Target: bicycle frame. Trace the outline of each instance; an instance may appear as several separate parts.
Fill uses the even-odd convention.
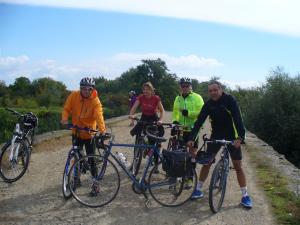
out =
[[[159,148],[155,145],[146,145],[126,144],[122,144],[114,143],[110,141],[103,157],[104,159],[104,163],[102,168],[96,179],[101,180],[104,175],[107,163],[107,158],[111,155],[113,159],[114,159],[127,175],[129,179],[131,179],[134,183],[139,189],[144,191],[148,189],[149,189],[150,186],[145,184],[145,179],[148,173],[148,171],[153,161],[154,157],[154,155],[157,155],[161,160],[161,156],[159,154]],[[111,151],[113,147],[117,147],[134,148],[134,147],[145,148],[145,149],[149,148],[154,150],[152,154],[151,154],[145,167],[143,173],[143,174],[139,181],[136,176],[128,169],[125,166],[119,159],[116,155],[116,154]]]

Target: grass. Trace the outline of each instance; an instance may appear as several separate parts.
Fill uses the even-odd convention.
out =
[[[256,171],[258,179],[259,184],[263,189],[271,205],[273,213],[278,223],[279,224],[296,225],[300,225],[300,197],[298,196],[287,188],[288,183],[287,178],[283,177],[275,168],[262,157],[259,156],[259,150],[253,147],[254,146],[247,145],[247,148],[250,155],[250,159],[252,163],[256,166]]]

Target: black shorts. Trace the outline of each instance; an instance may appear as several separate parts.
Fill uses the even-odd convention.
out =
[[[228,149],[232,160],[242,160],[242,155],[241,148],[238,148],[238,149],[231,145],[228,145]],[[221,144],[217,144],[209,143],[207,145],[207,152],[210,154],[217,154],[221,147]]]

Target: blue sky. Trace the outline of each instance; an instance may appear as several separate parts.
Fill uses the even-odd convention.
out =
[[[292,75],[298,74],[300,70],[299,62],[300,56],[300,25],[290,27],[297,19],[291,6],[291,12],[285,12],[291,19],[275,20],[279,18],[274,16],[273,24],[267,21],[272,20],[271,13],[266,21],[261,13],[252,14],[255,20],[245,21],[244,17],[248,18],[247,14],[241,14],[239,18],[228,21],[226,13],[215,18],[211,18],[214,12],[208,13],[212,6],[207,6],[207,15],[198,18],[191,7],[186,9],[174,0],[174,4],[183,11],[172,9],[176,12],[162,11],[169,1],[162,0],[162,10],[144,11],[153,8],[137,4],[136,8],[128,6],[99,4],[92,0],[87,0],[91,5],[84,5],[75,0],[69,1],[71,5],[62,5],[56,1],[24,1],[21,5],[19,0],[5,1],[0,0],[0,80],[4,80],[8,84],[12,83],[16,77],[23,75],[33,79],[48,76],[65,83],[69,89],[76,89],[80,78],[87,75],[96,76],[102,75],[113,80],[123,72],[139,64],[141,59],[161,57],[165,61],[171,72],[175,73],[179,76],[188,76],[203,81],[209,79],[213,75],[221,77],[222,81],[233,87],[237,85],[244,87],[249,87],[261,84],[271,69],[277,66],[281,66]],[[119,3],[129,2],[118,0]]]

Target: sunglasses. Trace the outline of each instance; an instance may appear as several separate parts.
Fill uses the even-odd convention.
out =
[[[190,87],[190,85],[181,85],[181,88],[186,88]]]
[[[87,91],[92,91],[94,89],[92,87],[84,86],[83,86],[79,89]]]

